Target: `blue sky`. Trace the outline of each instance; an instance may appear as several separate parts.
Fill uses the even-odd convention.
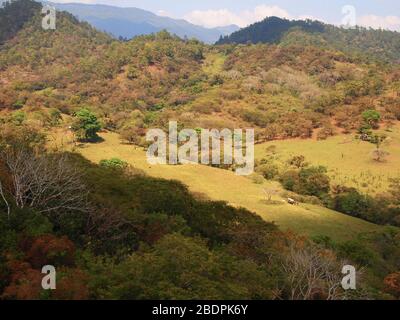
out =
[[[56,2],[64,2],[99,3],[127,7],[136,7],[152,11],[152,12],[176,18],[184,18],[194,23],[210,27],[234,23],[243,26],[254,22],[267,15],[275,15],[294,19],[308,17],[336,24],[340,24],[344,16],[342,9],[345,5],[355,7],[355,15],[357,24],[361,25],[386,28],[400,31],[400,0],[394,0],[281,0],[277,1],[247,0],[153,0],[52,0]]]

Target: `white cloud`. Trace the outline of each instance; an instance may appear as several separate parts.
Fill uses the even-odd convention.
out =
[[[204,10],[206,11],[196,10],[192,11],[184,16],[184,19],[192,23],[197,25],[201,25],[207,27],[211,27],[224,26],[234,24],[241,26],[245,26],[246,22],[243,18],[227,9],[221,9],[219,10]]]
[[[380,29],[378,28],[400,31],[400,17],[396,16],[382,16],[370,15],[366,15],[359,18],[358,17],[357,23],[358,25],[367,27],[371,27],[375,29]]]
[[[307,19],[324,21],[321,18],[309,15],[291,16],[286,10],[276,6],[259,5],[252,10],[246,10],[236,13],[228,9],[210,10],[201,11],[199,10],[192,11],[185,15],[183,18],[194,24],[210,27],[224,26],[232,24],[235,24],[241,27],[245,27],[253,23],[260,21],[269,16],[275,16],[283,18],[304,20]],[[400,31],[400,16],[387,16],[365,15],[357,18],[357,25],[379,29],[379,28]]]
[[[192,11],[184,16],[185,19],[194,24],[201,25],[207,27],[213,27],[224,26],[228,25],[235,24],[241,27],[244,27],[255,22],[260,21],[269,16],[277,16],[283,18],[291,18],[290,14],[285,10],[277,6],[271,6],[261,5],[256,7],[252,10],[246,10],[239,13],[235,13],[227,9],[211,10],[204,10],[206,11],[196,10]]]
[[[225,25],[235,24],[241,27],[245,27],[252,23],[260,21],[268,16],[277,16],[283,18],[304,20],[308,18],[314,20],[324,21],[323,19],[309,15],[304,15],[292,16],[284,9],[278,6],[259,5],[253,9],[236,12],[225,8],[217,10],[195,10],[188,13],[183,17],[185,19],[192,23],[208,27],[227,26]],[[357,18],[357,25],[378,29],[379,28],[400,31],[400,16],[391,15],[387,16],[379,16],[371,14],[367,14]],[[53,0],[58,3],[66,3],[77,2],[89,4],[102,3],[113,5],[120,5],[131,6],[132,2],[128,0]],[[162,10],[158,10],[157,14],[161,16],[167,16],[177,18],[170,12]],[[342,23],[337,23],[335,24],[339,25]]]
[[[287,11],[277,6],[273,6],[262,5],[255,7],[254,11],[246,11],[245,14],[249,23],[253,23],[262,20],[267,17],[271,16],[275,16],[283,18],[291,18],[291,17]]]
[[[159,10],[155,13],[159,16],[168,17],[173,17],[173,16],[170,12],[163,10]]]

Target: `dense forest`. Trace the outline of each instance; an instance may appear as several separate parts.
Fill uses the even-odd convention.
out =
[[[285,46],[300,45],[311,45],[329,49],[334,49],[342,51],[346,53],[361,55],[372,58],[394,62],[399,62],[400,56],[400,33],[386,30],[377,30],[356,26],[350,28],[338,27],[311,20],[290,20],[273,17],[268,17],[263,20],[233,33],[229,36],[221,37],[217,44],[236,44],[261,43],[280,44]]]
[[[0,299],[362,299],[373,298],[394,299],[400,297],[400,218],[399,181],[393,181],[389,194],[384,198],[367,197],[356,190],[331,186],[324,168],[306,164],[304,159],[295,157],[284,172],[278,172],[266,158],[257,163],[257,169],[265,178],[278,180],[288,191],[314,199],[319,204],[387,227],[378,232],[360,235],[352,240],[337,242],[327,237],[308,237],[287,231],[246,209],[207,199],[192,193],[181,182],[153,178],[116,158],[95,165],[77,153],[49,148],[49,134],[61,127],[67,127],[74,131],[78,143],[98,143],[100,129],[115,132],[128,144],[146,148],[145,134],[148,128],[168,126],[169,119],[176,119],[182,127],[203,128],[256,127],[257,142],[293,138],[309,138],[316,134],[322,140],[341,132],[350,133],[377,146],[378,155],[383,137],[374,135],[374,130],[384,123],[390,125],[400,120],[400,69],[398,65],[366,57],[358,52],[383,48],[380,38],[387,37],[386,59],[398,60],[400,39],[397,33],[366,30],[343,30],[315,22],[293,22],[272,18],[220,40],[220,45],[210,46],[194,39],[181,39],[164,31],[153,35],[137,37],[129,41],[119,41],[64,12],[57,12],[57,30],[42,30],[41,25],[41,5],[31,0],[19,0],[6,4],[0,11]],[[357,292],[346,292],[340,287],[341,267],[345,262],[360,266],[362,281]],[[57,291],[42,291],[40,267],[46,264],[56,265],[62,270]],[[274,32],[264,32],[264,24],[274,24]],[[306,46],[300,37],[310,40]],[[352,45],[342,47],[343,41]],[[312,277],[305,275],[311,269]]]

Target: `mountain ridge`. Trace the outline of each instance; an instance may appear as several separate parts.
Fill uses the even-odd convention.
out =
[[[289,46],[294,45],[308,45],[343,51],[344,53],[354,52],[377,59],[393,62],[400,62],[400,33],[395,31],[367,28],[357,26],[353,28],[348,28],[340,27],[314,20],[291,20],[274,17],[268,17],[263,20],[241,29],[228,36],[222,37],[215,44],[248,44],[265,43]]]
[[[196,38],[210,44],[216,42],[220,36],[226,35],[238,30],[240,28],[234,25],[212,28],[207,28],[190,23],[183,19],[176,19],[160,16],[154,13],[140,8],[130,7],[125,8],[107,5],[67,3],[63,4],[48,2],[44,2],[49,4],[62,11],[66,11],[76,16],[81,20],[88,22],[98,29],[111,34],[116,38],[120,37],[130,39],[136,36],[154,33],[165,30],[182,38]]]

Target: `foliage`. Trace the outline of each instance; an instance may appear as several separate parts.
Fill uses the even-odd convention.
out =
[[[17,125],[22,125],[26,119],[27,117],[25,113],[21,111],[17,111],[13,113],[12,115],[11,122]]]
[[[312,137],[313,131],[318,129],[320,139],[335,134],[336,130],[328,125],[336,120],[338,126],[348,131],[358,129],[363,122],[361,113],[375,107],[382,120],[388,117],[395,117],[395,108],[390,108],[381,102],[387,97],[383,94],[392,88],[397,69],[396,65],[389,66],[350,54],[343,54],[340,47],[328,50],[318,43],[280,46],[259,44],[252,46],[207,46],[195,40],[182,40],[164,31],[154,35],[136,37],[129,41],[118,41],[63,12],[57,12],[57,32],[47,32],[42,29],[40,13],[35,11],[13,39],[6,41],[2,47],[0,57],[0,68],[5,81],[0,91],[0,108],[41,111],[41,120],[45,126],[57,126],[61,119],[53,110],[58,109],[64,115],[70,115],[83,106],[89,106],[106,129],[116,130],[129,143],[144,145],[144,131],[150,125],[163,127],[171,116],[187,127],[205,127],[230,128],[254,125],[258,141],[301,137],[306,138]],[[330,30],[327,26],[318,22],[281,20],[277,18],[270,18],[266,21],[275,27],[267,29],[269,36],[282,38],[292,26],[297,26],[296,32],[310,31],[312,35],[322,35]],[[13,71],[17,66],[27,76],[19,80],[12,77]],[[140,112],[144,117],[139,121],[131,119],[132,112]],[[81,127],[78,131],[78,139],[96,138],[86,136]],[[9,6],[2,10],[7,16],[16,14]],[[355,32],[338,29],[337,33]],[[10,30],[10,26],[4,26],[7,34]],[[365,31],[369,36],[376,31]],[[365,97],[372,97],[366,103]]]
[[[264,221],[256,215],[244,209],[233,208],[222,202],[196,200],[183,185],[177,182],[157,179],[144,176],[133,176],[96,165],[75,154],[70,154],[70,163],[83,173],[82,178],[89,191],[90,212],[79,215],[66,215],[60,220],[49,219],[54,227],[43,227],[49,220],[36,218],[36,224],[26,218],[32,215],[28,208],[14,210],[10,222],[1,227],[8,231],[2,234],[4,247],[10,254],[4,269],[5,275],[3,298],[34,299],[83,299],[89,297],[119,299],[198,299],[205,298],[216,299],[229,298],[258,299],[271,299],[276,297],[276,279],[284,278],[277,267],[282,249],[274,248],[282,239],[277,227]],[[56,264],[61,273],[58,284],[64,289],[47,295],[39,287],[40,274],[37,267],[45,263]],[[26,232],[35,225],[36,230],[29,237]],[[82,224],[82,218],[90,221]],[[19,252],[24,252],[21,260]],[[189,280],[191,288],[186,287]],[[31,210],[37,211],[34,205]]]
[[[359,55],[368,55],[376,59],[385,59],[389,61],[395,61],[399,59],[398,49],[400,38],[397,32],[389,31],[380,29],[374,30],[361,27],[347,28],[343,28],[330,25],[318,21],[306,20],[289,20],[276,17],[268,17],[261,21],[253,24],[219,40],[216,44],[228,44],[233,43],[237,44],[260,43],[279,43],[286,46],[295,45],[305,45],[339,49],[347,53],[355,53]],[[384,53],[381,52],[384,47]]]
[[[373,129],[377,129],[378,128],[378,124],[381,119],[381,117],[380,113],[375,110],[367,110],[362,113],[363,120]]]
[[[385,289],[386,291],[394,296],[399,299],[400,297],[400,272],[396,272],[398,273],[394,273],[387,276],[384,281],[385,285]]]
[[[316,196],[322,199],[329,193],[330,189],[330,179],[325,172],[327,172],[326,168],[319,166],[321,167],[308,167],[302,168],[298,171],[293,170],[285,172],[280,178],[280,180],[283,185],[285,189],[301,194],[311,196]]]
[[[29,21],[33,15],[39,12],[41,5],[35,1],[27,0],[21,0],[19,1],[7,1],[0,6],[0,44],[4,43],[7,39],[11,38],[23,27],[25,23]]]
[[[292,21],[275,17],[269,17],[260,22],[253,24],[248,27],[235,32],[231,35],[223,38],[217,44],[236,43],[249,43],[247,42],[256,43],[265,42],[272,43],[279,42],[287,31],[295,27],[303,29],[310,32],[324,32],[324,27],[322,23],[315,21]]]
[[[57,32],[46,32],[41,27],[40,5],[28,0],[18,0],[0,9],[0,69],[2,81],[0,92],[0,178],[3,196],[0,201],[0,296],[5,299],[297,299],[331,299],[340,297],[329,290],[337,288],[337,271],[342,259],[349,259],[368,268],[371,278],[365,284],[373,289],[372,297],[379,295],[385,285],[389,294],[396,296],[395,286],[400,257],[397,230],[337,244],[330,241],[314,242],[279,232],[278,227],[244,208],[196,197],[180,182],[154,178],[125,169],[128,163],[118,158],[105,159],[98,166],[74,153],[52,153],[47,150],[46,137],[34,126],[55,127],[65,120],[82,142],[98,140],[97,134],[102,127],[120,133],[122,138],[132,144],[143,145],[146,129],[156,126],[166,128],[170,119],[178,119],[181,127],[218,128],[255,127],[258,142],[275,139],[310,138],[317,129],[320,140],[335,134],[336,126],[348,132],[360,129],[362,134],[384,121],[397,119],[397,101],[394,93],[399,81],[398,66],[371,60],[378,53],[391,60],[399,55],[394,49],[398,38],[395,33],[360,29],[347,31],[311,21],[299,22],[271,18],[249,29],[265,31],[256,35],[257,42],[266,40],[277,44],[207,46],[195,40],[182,40],[164,31],[153,35],[138,37],[129,41],[118,41],[63,12],[57,14]],[[280,180],[285,188],[300,194],[304,201],[328,205],[347,214],[380,224],[399,225],[398,183],[394,180],[390,195],[373,197],[342,187],[332,188],[326,168],[308,164],[303,156],[292,157],[280,166],[276,148],[268,149],[268,158],[258,164],[257,172],[266,178]],[[56,264],[59,277],[57,291],[50,293],[41,291],[40,266],[44,264]],[[318,207],[322,213],[348,219],[335,221],[356,221],[354,231],[364,222]],[[264,190],[269,200],[279,191],[249,184],[258,192]],[[301,205],[292,211],[282,203],[282,213],[304,210],[308,216],[312,210]],[[302,275],[309,270],[315,271],[311,282]],[[275,203],[259,202],[273,212]],[[372,57],[357,55],[360,48],[366,53]],[[272,24],[274,29],[264,30],[265,25]]]
[[[122,299],[198,299],[222,299],[231,298],[254,299],[271,299],[273,295],[271,288],[271,283],[265,272],[253,262],[240,260],[231,256],[208,249],[204,241],[197,239],[190,239],[177,234],[171,234],[159,241],[152,249],[142,250],[115,267],[115,271],[111,274],[106,288],[103,292],[104,297]],[[123,281],[129,277],[130,281]]]
[[[88,141],[94,141],[97,137],[97,132],[101,130],[101,125],[97,118],[95,114],[88,109],[84,108],[75,113],[75,121],[72,126],[72,130],[74,131],[77,136],[79,140]]]
[[[331,205],[335,210],[379,224],[389,224],[399,226],[399,221],[400,209],[395,203],[394,199],[385,195],[379,195],[375,197],[362,194],[353,188],[340,187],[336,187],[334,193]]]
[[[105,160],[101,160],[99,164],[103,167],[106,168],[117,170],[122,170],[128,167],[128,163],[120,159],[116,158],[111,158],[113,159]]]

